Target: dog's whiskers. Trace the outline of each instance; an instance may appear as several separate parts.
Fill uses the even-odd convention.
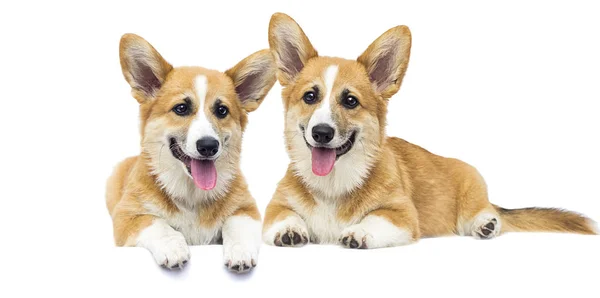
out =
[[[161,161],[162,151],[165,145],[164,143],[163,143],[160,150],[159,151],[159,160],[158,162],[160,165]]]
[[[367,158],[370,157],[370,156],[371,155],[367,154],[366,149],[364,143],[362,139],[359,139],[359,140],[361,143],[363,151],[363,153]]]

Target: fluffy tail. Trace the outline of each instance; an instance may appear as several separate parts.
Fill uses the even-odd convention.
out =
[[[597,224],[592,220],[578,213],[554,208],[538,208],[506,209],[493,205],[499,213],[503,223],[503,230],[507,231],[526,232],[561,232],[582,234],[595,235],[600,234]]]

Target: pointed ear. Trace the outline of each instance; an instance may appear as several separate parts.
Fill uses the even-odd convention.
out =
[[[284,86],[293,81],[298,73],[303,69],[309,59],[319,56],[318,54],[301,28],[292,18],[285,14],[281,13],[275,13],[271,18],[269,26],[269,44],[278,68],[278,78],[282,86]]]
[[[382,97],[387,99],[395,94],[399,89],[408,65],[411,45],[411,34],[409,28],[405,26],[398,26],[389,30],[383,34],[372,43],[363,54],[358,57],[357,61],[365,66],[370,79],[375,89]]]
[[[141,103],[150,98],[154,97],[164,82],[168,73],[174,68],[166,61],[162,57],[146,40],[134,34],[126,34],[122,36],[120,43],[120,59],[122,71],[125,78],[132,88],[132,95]]]
[[[261,50],[249,56],[230,69],[225,72],[234,82],[235,90],[242,104],[242,107],[248,112],[254,111],[260,105],[267,94],[274,84],[276,79],[276,67],[272,56],[269,50]]]

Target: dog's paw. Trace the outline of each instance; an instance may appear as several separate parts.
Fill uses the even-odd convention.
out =
[[[263,236],[264,241],[268,244],[286,247],[297,247],[305,245],[309,242],[309,234],[305,224],[301,219],[294,217],[289,217],[282,221],[273,224]]]
[[[190,251],[185,239],[181,233],[175,233],[163,236],[155,241],[153,246],[149,248],[157,264],[169,269],[180,269],[190,260]]]
[[[254,245],[239,243],[224,243],[224,263],[227,268],[231,271],[238,273],[244,273],[249,271],[256,266],[257,262],[258,252],[258,245]]]
[[[275,237],[273,241],[276,246],[303,246],[309,242],[308,233],[304,227],[298,226],[289,226],[275,234]]]
[[[356,224],[348,227],[343,230],[339,239],[340,244],[346,248],[361,249],[365,249],[369,248],[369,243],[373,241],[373,236],[366,231],[365,229],[360,226],[360,224]]]
[[[490,239],[495,237],[499,235],[501,227],[501,223],[499,219],[495,215],[489,214],[481,214],[474,220],[472,228],[472,236],[478,239]]]

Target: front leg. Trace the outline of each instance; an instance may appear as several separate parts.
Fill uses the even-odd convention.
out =
[[[225,221],[222,229],[223,245],[223,253],[225,266],[230,270],[239,273],[243,273],[247,272],[252,268],[256,266],[260,244],[261,226],[260,217],[256,205],[251,207],[240,209],[227,219]]]
[[[174,230],[164,219],[149,215],[132,215],[127,212],[121,212],[118,210],[113,217],[114,233],[116,244],[119,246],[131,246],[144,247],[150,251],[157,264],[170,269],[182,268],[185,263],[190,259],[190,252],[184,236],[179,232]]]
[[[393,208],[378,209],[369,213],[357,224],[349,226],[343,230],[339,239],[340,243],[345,247],[359,249],[376,248],[398,246],[408,244],[418,240],[419,236],[418,218],[415,207],[409,202],[404,203],[393,207]]]
[[[306,245],[309,241],[309,236],[306,224],[298,214],[285,205],[275,197],[269,204],[266,211],[263,229],[263,241],[270,245],[296,247]]]

